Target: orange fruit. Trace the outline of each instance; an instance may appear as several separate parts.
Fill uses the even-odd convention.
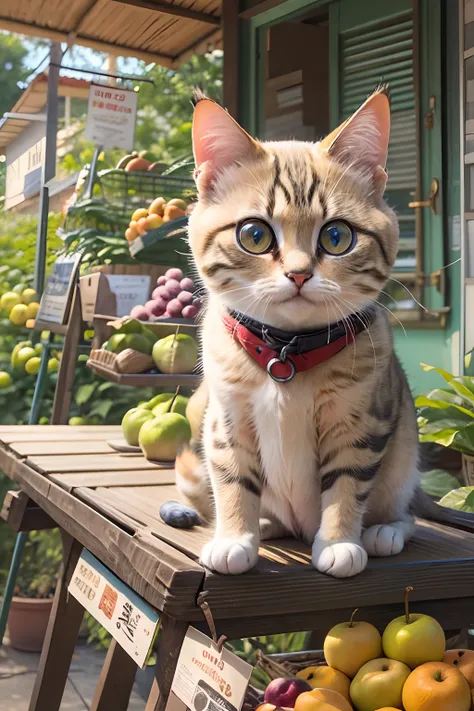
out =
[[[185,201],[181,199],[176,198],[169,201],[168,205],[172,206],[170,205],[176,206],[182,210],[185,211],[187,206]]]
[[[151,204],[148,210],[149,214],[155,214],[163,217],[166,204],[165,198],[161,197],[157,197]]]
[[[125,236],[128,242],[131,242],[138,238],[139,235],[137,230],[130,227],[125,231]]]
[[[142,218],[148,216],[148,209],[144,208],[137,208],[132,215],[131,221],[137,221]]]
[[[474,651],[461,649],[454,650],[450,650],[446,651],[443,661],[448,664],[452,664],[464,675],[468,682],[471,689],[474,689]]]
[[[150,214],[146,219],[147,226],[147,230],[149,230],[157,228],[161,226],[162,224],[162,217],[157,214]]]
[[[331,689],[317,688],[309,692],[304,692],[297,697],[294,707],[295,711],[332,711],[333,708],[339,711],[353,711],[352,707],[348,700],[341,694]]]
[[[144,234],[147,230],[147,218],[145,217],[141,217],[138,221],[137,226],[139,234],[140,235]]]
[[[402,695],[403,705],[406,711],[469,711],[472,699],[468,682],[461,672],[454,665],[441,662],[428,662],[416,668],[407,679],[404,686]]]
[[[169,218],[169,220],[171,220],[176,219],[185,215],[184,211],[179,207],[168,203],[169,204],[165,207],[164,216]]]
[[[342,695],[349,701],[350,699],[349,693],[350,681],[348,677],[341,672],[326,665],[320,665],[306,668],[297,673],[296,676],[307,681],[313,689],[318,688],[331,689],[338,692]]]

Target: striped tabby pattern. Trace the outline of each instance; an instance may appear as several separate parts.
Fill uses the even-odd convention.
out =
[[[242,573],[256,564],[260,539],[291,534],[311,543],[313,563],[319,571],[338,577],[354,576],[366,567],[367,555],[386,556],[400,552],[414,527],[410,507],[417,484],[417,429],[413,404],[404,374],[393,351],[392,335],[384,309],[378,306],[373,322],[336,356],[284,383],[275,383],[233,339],[220,321],[227,309],[242,312],[259,321],[285,330],[307,332],[321,328],[373,304],[388,278],[397,253],[398,227],[394,212],[382,201],[386,177],[384,170],[389,132],[389,105],[383,89],[369,98],[353,117],[320,143],[279,142],[262,144],[249,137],[224,110],[205,98],[196,105],[193,133],[199,201],[190,219],[189,238],[196,266],[209,294],[202,340],[204,382],[191,403],[194,439],[192,445],[177,460],[177,482],[179,490],[206,521],[215,521],[215,537],[202,551],[202,563],[220,573]],[[261,254],[248,254],[235,238],[242,220],[262,219],[275,236],[271,249]],[[339,257],[321,250],[321,227],[334,219],[351,224],[356,236],[354,249]],[[298,286],[294,274],[305,274],[304,285]]]

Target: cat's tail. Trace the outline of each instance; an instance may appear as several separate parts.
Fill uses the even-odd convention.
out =
[[[448,508],[440,505],[435,502],[425,493],[421,489],[417,489],[413,503],[413,510],[416,516],[432,521],[443,524],[466,531],[474,532],[474,515],[469,513]]]

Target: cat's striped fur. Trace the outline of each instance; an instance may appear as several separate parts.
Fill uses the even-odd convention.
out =
[[[385,311],[379,306],[372,322],[339,354],[283,384],[275,383],[233,339],[220,320],[227,309],[240,311],[263,323],[291,331],[312,331],[374,304],[391,271],[397,253],[398,227],[394,213],[383,200],[389,125],[388,98],[383,90],[376,92],[351,119],[318,144],[291,142],[262,143],[252,140],[216,103],[203,99],[196,106],[193,132],[199,201],[190,219],[189,236],[194,258],[209,295],[202,333],[204,382],[189,408],[195,408],[194,442],[177,460],[177,488],[207,521],[215,518],[216,534],[201,554],[204,565],[222,573],[243,573],[256,563],[260,538],[291,533],[313,545],[313,563],[318,570],[339,577],[355,575],[366,567],[367,555],[384,556],[400,553],[414,526],[410,506],[417,484],[417,430],[413,403],[405,377],[393,349],[392,336]],[[271,253],[257,256],[246,254],[236,242],[236,223],[250,217],[266,219],[275,232],[277,243]],[[318,232],[326,220],[345,219],[356,228],[357,245],[343,257],[328,256],[317,249]],[[312,274],[299,292],[287,274],[304,271]]]

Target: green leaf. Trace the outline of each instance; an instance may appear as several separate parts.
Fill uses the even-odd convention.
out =
[[[441,470],[433,470],[423,474],[421,478],[421,486],[424,492],[431,496],[439,498],[444,496],[460,485],[456,478],[445,471]]]
[[[445,429],[433,434],[420,432],[420,436],[419,438],[421,442],[435,442],[443,446],[448,447],[451,445],[458,430],[454,429]]]
[[[469,410],[459,404],[447,401],[433,399],[426,396],[418,396],[415,401],[415,406],[418,408],[430,408],[448,411],[454,409],[463,414],[467,420],[474,419],[474,411]]]
[[[102,400],[102,401],[93,406],[89,414],[92,415],[98,415],[103,418],[106,418],[114,404],[114,400]]]
[[[433,370],[440,374],[447,383],[450,383],[454,376],[448,372],[442,369],[422,363],[421,362],[422,369],[426,372],[432,371]]]
[[[474,509],[471,504],[467,504],[467,500],[470,495],[474,493],[474,489],[473,485],[468,487],[463,487],[455,489],[443,497],[439,502],[439,504],[445,507],[466,512],[473,513]],[[472,503],[472,495],[470,500]]]
[[[420,433],[424,435],[427,434],[436,434],[448,430],[459,431],[465,427],[466,427],[466,423],[462,420],[458,418],[446,418],[422,424],[419,419]]]
[[[474,406],[474,392],[472,389],[472,379],[465,377],[457,377],[452,379],[450,383],[451,388],[466,402],[472,406]]]
[[[87,384],[81,385],[78,389],[76,394],[75,401],[77,405],[81,405],[85,403],[90,399],[94,392],[98,384],[94,382]]]

